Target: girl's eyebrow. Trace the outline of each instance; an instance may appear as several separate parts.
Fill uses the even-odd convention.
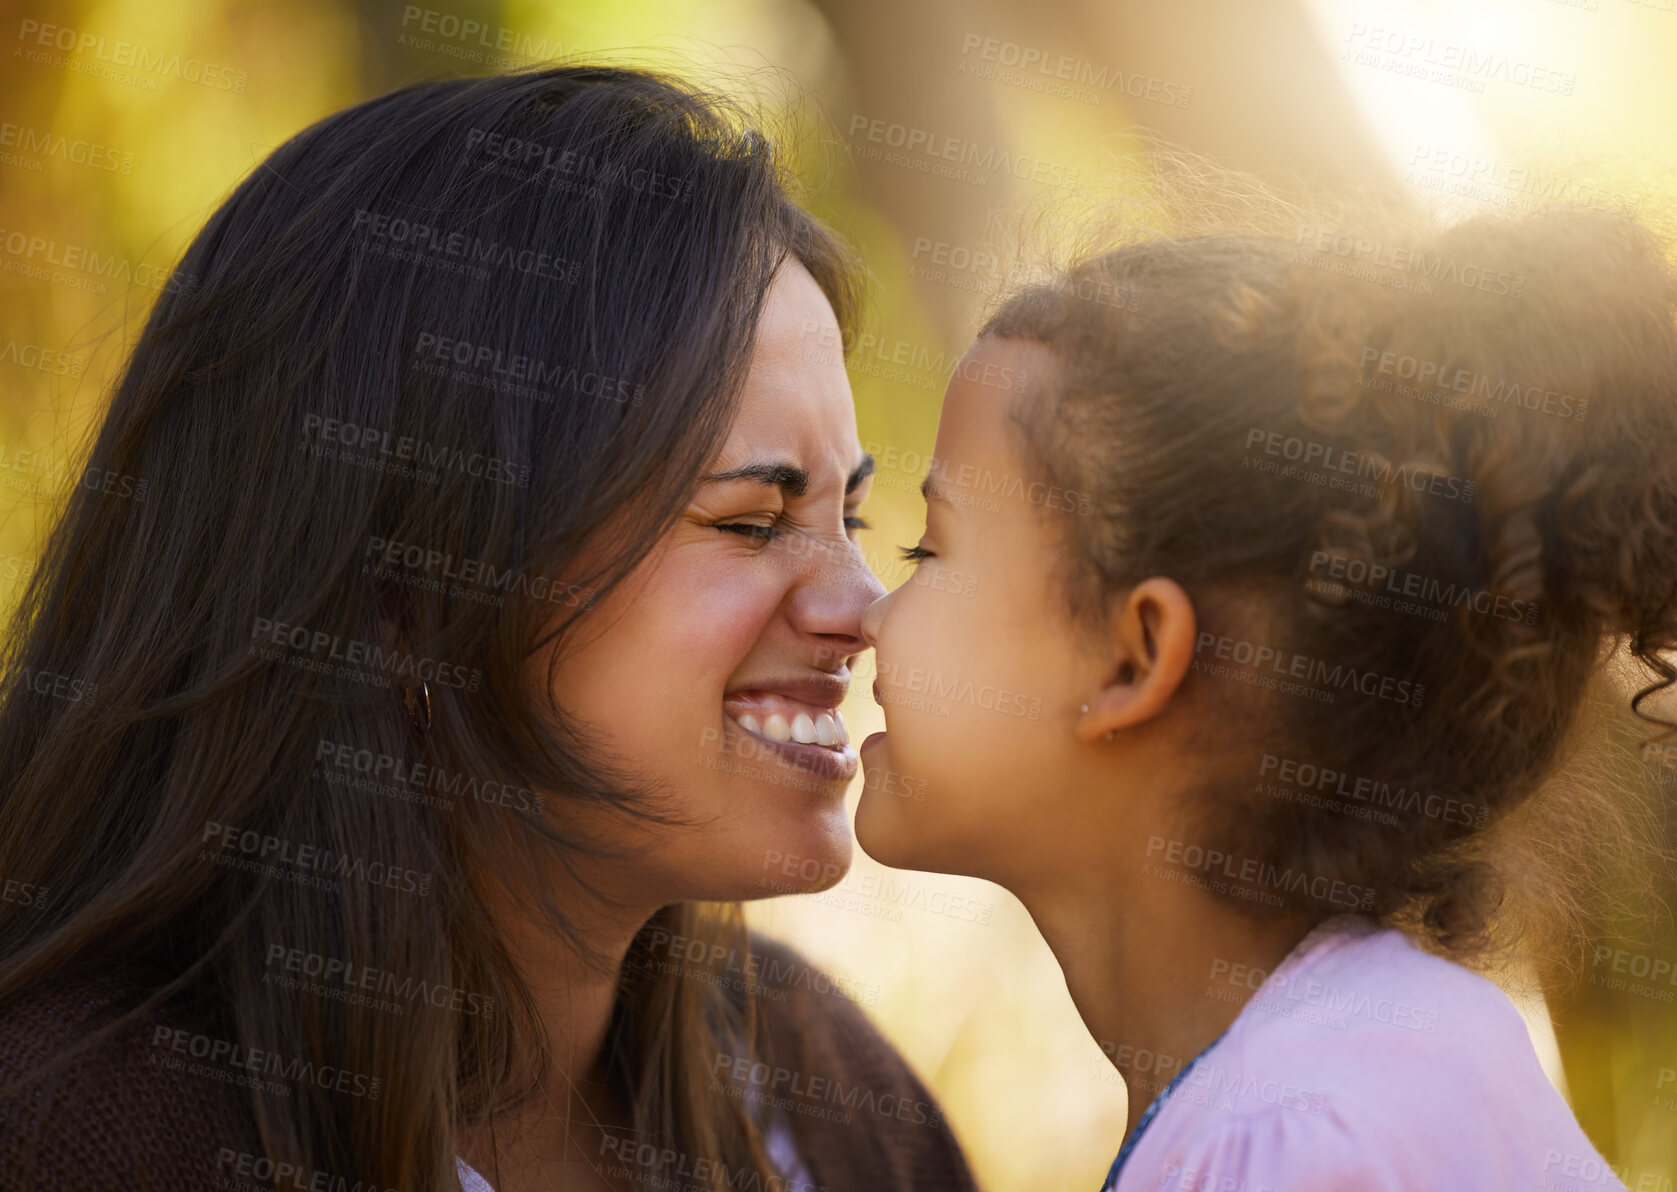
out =
[[[709,474],[702,478],[704,483],[720,483],[743,480],[751,480],[781,488],[788,498],[802,497],[808,489],[809,477],[807,470],[791,463],[778,461],[753,462],[721,473]],[[846,482],[845,494],[852,492],[864,478],[875,470],[875,461],[871,453],[864,453],[862,460],[852,472]]]
[[[941,501],[947,504],[954,505],[945,494],[934,485],[929,474],[923,481],[920,487],[920,491],[924,499],[929,503],[933,501]]]

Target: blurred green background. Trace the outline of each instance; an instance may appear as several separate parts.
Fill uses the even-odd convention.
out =
[[[815,208],[858,248],[874,274],[871,323],[851,366],[862,441],[882,461],[864,542],[870,563],[892,587],[907,576],[893,549],[921,532],[919,495],[944,383],[999,275],[987,256],[1018,210],[1128,188],[1148,162],[1142,129],[1288,189],[1303,179],[1355,184],[1399,180],[1455,206],[1527,211],[1564,199],[1670,217],[1677,146],[1677,0],[1471,0],[1448,3],[1334,3],[1329,0],[1041,0],[1025,6],[997,0],[572,0],[395,4],[333,0],[4,3],[0,62],[0,596],[14,600],[156,286],[210,212],[272,148],[322,115],[411,81],[582,55],[679,69],[792,108],[800,132],[791,142]],[[886,870],[859,853],[854,871],[832,892],[753,905],[751,917],[836,971],[937,1091],[985,1186],[998,1192],[1096,1187],[1121,1138],[1126,1092],[1075,1014],[1058,971],[1019,904],[987,882]],[[1609,922],[1577,973],[1522,1001],[1544,1064],[1631,1189],[1673,1189],[1677,1160],[1677,987],[1606,979],[1677,958],[1668,920],[1650,937]],[[883,726],[864,661],[845,712],[856,739]],[[1632,756],[1627,781],[1664,784],[1668,826],[1677,765],[1670,753]],[[969,147],[969,164],[950,172],[924,141]]]

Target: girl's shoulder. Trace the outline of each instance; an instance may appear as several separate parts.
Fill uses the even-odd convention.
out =
[[[1520,1012],[1495,982],[1427,952],[1402,932],[1347,920],[1299,949],[1264,980],[1224,1037],[1192,1065],[1137,1145],[1119,1186],[1156,1188],[1167,1172],[1223,1180],[1240,1173],[1247,1187],[1398,1189],[1418,1187],[1543,1187],[1554,1155],[1586,1165],[1601,1158],[1541,1065]]]

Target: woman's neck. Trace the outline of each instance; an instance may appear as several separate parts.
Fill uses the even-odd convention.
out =
[[[632,1111],[608,1078],[604,1057],[624,959],[637,932],[654,911],[572,917],[572,927],[597,958],[591,962],[531,912],[503,907],[497,918],[502,939],[530,994],[552,1055],[551,1075],[542,1090],[517,1112],[496,1118],[493,1133],[484,1125],[462,1133],[461,1148],[464,1159],[485,1175],[493,1155],[501,1172],[496,1192],[518,1192],[523,1188],[593,1189],[615,1186],[603,1175],[602,1142],[610,1132],[629,1128]]]
[[[1064,970],[1069,992],[1085,1024],[1123,1078],[1129,1091],[1126,1139],[1148,1106],[1167,1083],[1229,1027],[1261,982],[1288,955],[1310,926],[1301,918],[1269,922],[1245,916],[1197,888],[1142,875],[1116,875],[1086,870],[1067,884],[1018,894]]]

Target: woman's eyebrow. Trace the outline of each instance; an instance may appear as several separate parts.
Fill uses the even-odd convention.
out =
[[[703,483],[721,483],[744,480],[751,480],[781,488],[789,498],[803,497],[808,488],[809,476],[806,470],[791,463],[772,461],[750,463],[724,472],[709,474],[703,477]],[[871,453],[864,453],[863,458],[847,479],[845,493],[851,493],[864,478],[875,471],[875,461]]]
[[[722,483],[743,480],[751,480],[781,488],[788,497],[801,497],[807,490],[809,479],[807,471],[795,465],[783,462],[757,462],[719,473],[709,474],[702,478],[704,483]]]

